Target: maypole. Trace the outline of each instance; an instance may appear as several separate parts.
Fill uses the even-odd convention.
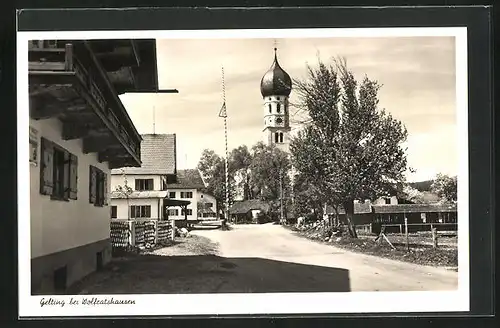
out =
[[[224,125],[225,147],[225,204],[226,202],[225,218],[222,226],[225,227],[229,219],[229,185],[228,162],[228,154],[227,121],[227,111],[226,107],[225,88],[224,72],[224,68],[222,66],[222,90],[223,104],[218,117],[224,117]]]

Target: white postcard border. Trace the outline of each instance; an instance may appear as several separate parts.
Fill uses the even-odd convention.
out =
[[[18,198],[26,203],[19,202],[18,213],[19,317],[65,316],[188,315],[261,314],[321,313],[449,312],[469,310],[469,261],[468,150],[467,59],[467,27],[449,27],[444,28],[372,28],[338,29],[297,29],[275,30],[260,29],[244,30],[134,31],[85,31],[17,32],[17,43],[18,149]],[[457,291],[429,292],[375,292],[319,293],[220,294],[125,295],[99,295],[31,296],[30,245],[30,211],[29,206],[30,192],[29,171],[30,167],[28,155],[29,137],[27,132],[29,128],[28,64],[28,39],[86,39],[127,38],[185,39],[268,38],[377,37],[416,37],[420,36],[454,36],[456,41],[456,99],[458,134],[459,163],[458,186],[459,211],[458,230],[459,283]],[[132,300],[136,304],[122,305],[69,305],[71,298],[75,300],[96,299]],[[51,299],[65,302],[64,306],[41,306],[41,302]]]

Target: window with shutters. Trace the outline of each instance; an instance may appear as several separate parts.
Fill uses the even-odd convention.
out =
[[[54,200],[77,200],[78,158],[60,146],[42,137],[41,142],[41,154],[40,177],[40,193],[44,195],[49,195]]]
[[[108,194],[107,174],[98,168],[93,166],[89,166],[89,203],[93,204],[101,207],[108,204],[107,198]]]
[[[181,209],[181,215],[188,215],[188,216],[192,215],[192,209],[187,209],[186,213],[188,214],[185,214],[185,210],[183,209]]]
[[[187,199],[193,198],[193,192],[180,192],[180,198]]]
[[[111,218],[117,218],[117,206],[111,206]]]
[[[154,190],[154,180],[152,179],[136,179],[135,182],[135,190],[140,191],[145,191]]]
[[[178,209],[168,209],[168,216],[178,216],[179,214],[179,213]]]
[[[130,206],[131,219],[132,218],[150,218],[151,216],[151,206],[149,205],[132,205],[134,206]]]
[[[176,195],[176,192],[169,192],[169,198],[175,199]]]

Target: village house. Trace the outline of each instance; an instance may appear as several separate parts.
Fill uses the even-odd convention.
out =
[[[124,40],[31,41],[29,45],[30,185],[31,255],[31,289],[34,294],[42,294],[64,292],[67,287],[104,265],[111,257],[110,230],[110,212],[108,196],[111,169],[126,166],[137,167],[141,165],[140,145],[141,138],[118,95],[129,92],[158,92],[158,85],[155,40]]]
[[[111,219],[129,219],[180,220],[195,221],[205,218],[215,217],[216,202],[214,197],[203,191],[205,185],[198,170],[177,170],[176,159],[176,134],[143,134],[141,145],[141,159],[143,163],[141,167],[125,167],[112,170],[111,175]],[[124,189],[125,185],[129,187],[130,192],[118,191]]]

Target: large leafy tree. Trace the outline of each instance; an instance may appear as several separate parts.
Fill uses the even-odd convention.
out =
[[[217,154],[213,150],[205,149],[203,151],[198,164],[198,168],[207,183],[207,191],[215,197],[218,205],[226,203],[226,196],[225,192],[226,188],[225,175],[225,159]],[[231,174],[229,176],[229,199],[231,204],[234,197],[234,180]],[[225,206],[223,206],[224,210],[225,212]]]
[[[436,178],[433,182],[431,186],[431,190],[435,193],[445,202],[457,202],[457,176],[452,177],[444,174],[437,174]]]
[[[321,190],[322,198],[335,207],[341,204],[345,210],[349,231],[351,237],[358,237],[353,223],[354,199],[370,199],[389,194],[397,184],[404,180],[404,173],[407,168],[405,151],[401,145],[406,139],[407,132],[403,124],[384,111],[378,108],[378,92],[381,85],[365,76],[359,83],[352,72],[348,69],[345,60],[335,60],[329,66],[319,60],[318,67],[314,68],[308,65],[308,76],[305,80],[297,81],[295,89],[299,96],[299,108],[307,112],[310,118],[305,127],[292,142],[291,151],[296,169]]]
[[[283,192],[283,198],[289,197],[290,189],[290,179],[288,175],[290,168],[290,161],[286,153],[274,146],[269,146],[261,142],[252,147],[253,160],[250,166],[250,181],[254,198],[272,201],[279,200]]]
[[[230,174],[235,177],[235,187],[242,191],[244,201],[253,198],[251,185],[250,182],[250,177],[251,173],[250,168],[253,159],[252,155],[245,144],[232,150],[230,154],[229,167]]]

